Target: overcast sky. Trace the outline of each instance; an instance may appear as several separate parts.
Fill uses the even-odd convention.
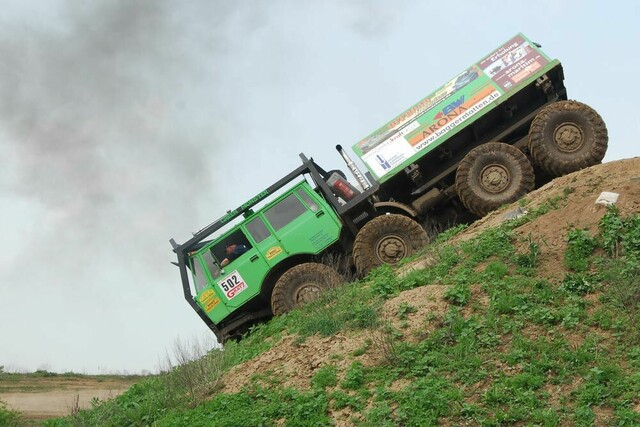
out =
[[[12,369],[92,372],[156,370],[159,360],[177,337],[188,338],[211,333],[184,300],[168,238],[182,241],[299,165],[298,153],[303,152],[327,168],[343,167],[334,145],[351,146],[520,31],[540,44],[549,56],[562,60],[569,97],[589,104],[602,114],[609,130],[610,143],[605,162],[640,155],[638,110],[640,57],[640,2],[542,0],[535,2],[475,1],[442,2],[428,1],[160,1],[3,0],[0,18],[0,237],[0,364]]]

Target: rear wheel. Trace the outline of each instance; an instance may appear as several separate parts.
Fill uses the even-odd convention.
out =
[[[326,265],[317,263],[303,263],[295,266],[288,270],[278,279],[272,293],[271,302],[272,310],[274,315],[280,315],[311,301],[317,299],[321,292],[338,285],[342,282],[341,276],[332,268]]]
[[[605,123],[597,112],[586,104],[574,101],[559,101],[544,107],[536,116],[531,125],[529,135],[529,148],[534,161],[544,171],[554,176],[559,176],[600,163],[606,152],[608,141],[608,135]]]
[[[464,205],[468,210],[481,217],[503,205],[516,201],[534,187],[535,179],[534,171],[527,157],[518,149],[508,144],[492,142],[477,147],[470,151],[461,162],[458,167],[455,181],[457,194]]]
[[[368,273],[374,268],[384,264],[395,265],[403,258],[411,255],[429,242],[426,232],[417,222],[406,216],[395,214],[387,214],[375,218],[364,225],[355,238],[353,249],[354,262],[359,273],[364,275]]]

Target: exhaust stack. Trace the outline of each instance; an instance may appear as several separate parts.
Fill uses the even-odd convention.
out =
[[[343,149],[341,145],[336,145],[336,149],[340,154],[343,158],[347,166],[363,190],[366,190],[372,186],[365,177],[360,171],[355,164],[348,155]]]

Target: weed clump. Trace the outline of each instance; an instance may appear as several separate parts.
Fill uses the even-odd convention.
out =
[[[24,421],[22,414],[18,411],[13,410],[8,408],[6,404],[2,401],[0,401],[0,426],[15,427],[22,426]]]
[[[597,245],[596,241],[589,234],[587,230],[579,229],[573,229],[569,231],[567,238],[567,249],[564,255],[564,265],[569,269],[575,272],[583,272],[587,270],[589,266],[589,259]]]

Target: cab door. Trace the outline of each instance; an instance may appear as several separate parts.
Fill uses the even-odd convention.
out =
[[[219,243],[211,247],[211,251],[220,264],[225,257],[230,259],[229,263],[223,267],[218,277],[212,277],[213,286],[221,296],[226,306],[233,308],[239,307],[259,293],[261,284],[269,270],[269,266],[255,244],[248,237],[244,229],[240,227],[229,234]],[[233,244],[246,246],[246,251],[231,259],[225,248]]]
[[[317,254],[339,239],[341,224],[332,208],[310,189],[309,185],[304,182],[264,211],[264,217],[273,234],[283,251],[288,254],[307,253]]]
[[[258,250],[264,258],[265,262],[271,267],[272,267],[287,256],[288,252],[284,248],[280,240],[276,237],[271,228],[266,225],[265,219],[260,215],[258,215],[250,220],[245,225],[248,233],[255,242]]]

